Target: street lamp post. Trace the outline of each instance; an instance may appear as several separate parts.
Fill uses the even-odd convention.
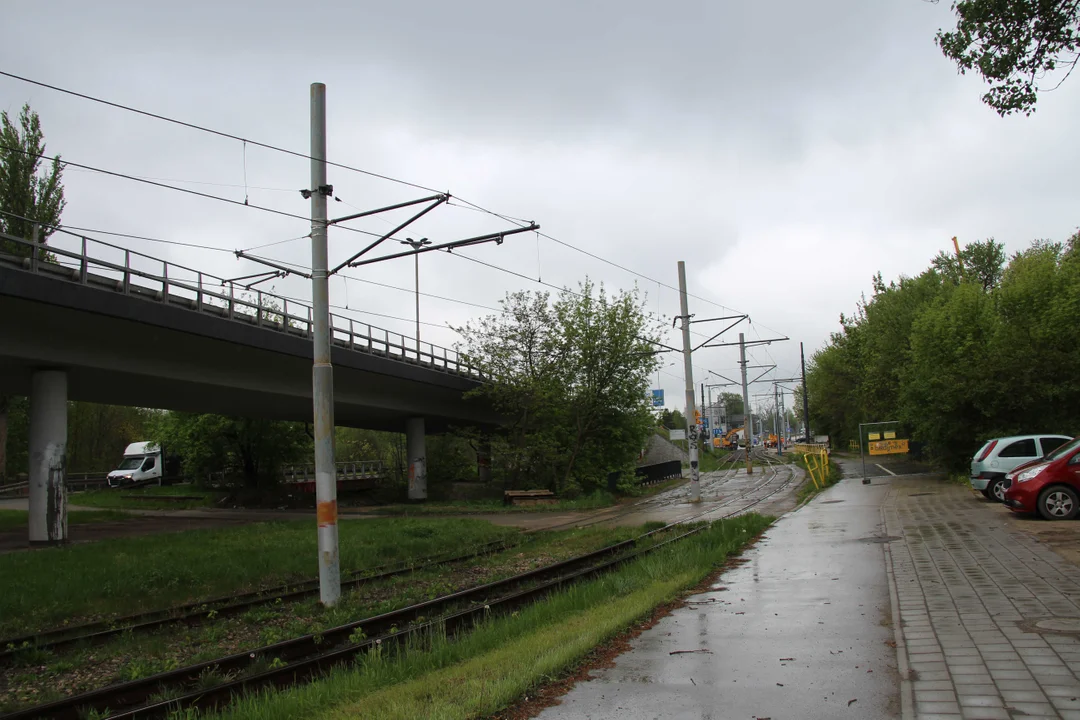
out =
[[[416,340],[417,362],[421,361],[420,321],[419,294],[419,272],[418,259],[419,255],[418,253],[414,255],[415,285],[415,309],[416,331]],[[430,240],[426,238],[415,240],[411,238],[398,241],[402,244],[407,244],[415,250],[419,250],[423,246],[431,244]]]

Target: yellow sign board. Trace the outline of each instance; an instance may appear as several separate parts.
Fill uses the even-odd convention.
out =
[[[883,440],[869,443],[869,455],[905,454],[909,452],[908,439],[891,439],[889,440]]]
[[[884,432],[884,439],[887,440],[891,440],[896,438],[896,433],[893,431],[888,431]]]
[[[880,433],[868,433],[868,440],[872,441],[876,441],[880,439]]]

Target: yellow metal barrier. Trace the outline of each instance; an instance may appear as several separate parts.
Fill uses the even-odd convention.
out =
[[[804,459],[806,463],[807,469],[815,488],[819,490],[826,487],[829,470],[829,459],[827,451],[823,448],[804,453]]]

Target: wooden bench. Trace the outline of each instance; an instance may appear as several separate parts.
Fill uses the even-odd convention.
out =
[[[558,502],[557,498],[553,492],[549,490],[539,489],[541,490],[512,490],[504,491],[504,504],[509,505],[526,505],[553,504]]]

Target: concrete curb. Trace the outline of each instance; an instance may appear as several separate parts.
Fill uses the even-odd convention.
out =
[[[894,575],[892,555],[889,542],[882,543],[885,559],[885,566],[889,589],[892,621],[897,657],[897,667],[900,678],[900,688],[901,716],[902,720],[915,720],[913,683],[910,678],[910,671],[909,660],[901,624],[898,591]],[[880,511],[883,526],[887,535],[893,536],[889,529],[884,507],[888,501],[886,497],[886,502],[882,504]]]

